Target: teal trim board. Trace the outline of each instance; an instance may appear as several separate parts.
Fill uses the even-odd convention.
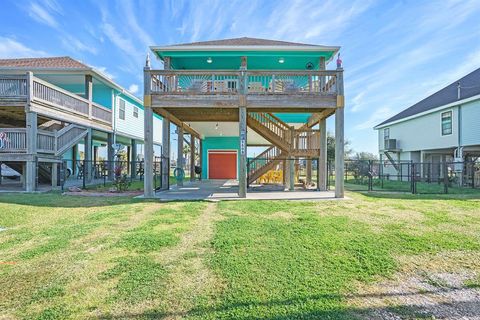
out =
[[[240,148],[239,137],[205,137],[202,142],[202,179],[208,179],[208,150],[237,150],[239,155]],[[237,175],[238,177],[239,158],[237,155]]]

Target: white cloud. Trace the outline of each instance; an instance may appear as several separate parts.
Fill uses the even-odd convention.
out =
[[[19,42],[14,39],[0,36],[0,58],[15,58],[36,57],[40,57],[48,55],[46,52],[32,49]]]
[[[128,89],[129,92],[133,94],[134,94],[138,93],[139,89],[139,86],[136,84],[131,84]]]
[[[58,22],[53,15],[51,11],[58,13],[60,13],[60,9],[57,3],[53,1],[45,1],[41,4],[37,2],[31,2],[27,9],[29,16],[33,19],[39,22],[47,25],[51,27],[56,28],[59,26]]]
[[[61,38],[62,45],[67,49],[71,51],[76,52],[80,51],[83,52],[87,52],[96,55],[98,52],[95,46],[88,44],[86,44],[76,38],[68,34]]]
[[[370,130],[376,125],[385,120],[394,114],[394,111],[392,110],[388,107],[382,107],[372,112],[368,118],[364,121],[361,123],[357,124],[354,128],[356,130],[363,130],[367,129]]]

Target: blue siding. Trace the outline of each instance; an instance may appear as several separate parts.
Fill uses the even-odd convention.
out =
[[[203,140],[202,151],[202,178],[207,180],[208,174],[207,176],[208,166],[208,150],[238,150],[238,155],[240,154],[240,150],[239,137],[207,137]],[[237,176],[238,174],[238,169],[239,163],[237,163]],[[239,157],[237,157],[237,161],[239,162]]]

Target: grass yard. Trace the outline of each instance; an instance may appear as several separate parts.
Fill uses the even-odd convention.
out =
[[[460,314],[468,318],[480,314],[480,197],[476,195],[433,195],[365,194],[348,192],[350,200],[309,202],[255,201],[162,203],[119,197],[111,198],[62,196],[58,194],[28,195],[0,195],[0,236],[0,319],[159,319],[382,319],[448,318]]]

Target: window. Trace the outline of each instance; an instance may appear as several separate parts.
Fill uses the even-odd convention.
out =
[[[449,112],[443,112],[441,115],[441,129],[442,135],[448,135],[452,134],[452,111],[447,111]]]
[[[119,99],[119,119],[124,120],[125,120],[125,101],[121,99]]]
[[[389,128],[385,128],[384,131],[384,140],[390,139],[390,133]]]
[[[134,105],[133,112],[133,117],[138,118],[138,114],[139,112],[138,107],[135,107]]]

